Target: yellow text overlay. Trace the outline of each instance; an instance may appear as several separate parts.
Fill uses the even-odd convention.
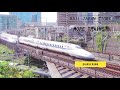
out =
[[[106,61],[75,61],[75,67],[79,67],[77,68],[82,67],[102,67],[100,68],[105,67],[106,67]]]

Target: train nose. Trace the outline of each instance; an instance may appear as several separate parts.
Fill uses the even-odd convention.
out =
[[[95,57],[93,54],[87,51],[84,53],[84,55],[85,57],[90,59],[94,59]]]
[[[88,58],[94,59],[96,57],[94,55],[90,53],[88,56],[90,57]]]

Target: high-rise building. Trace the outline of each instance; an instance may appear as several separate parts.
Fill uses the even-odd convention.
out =
[[[72,25],[78,25],[89,24],[93,24],[93,21],[88,19],[84,20],[84,17],[93,17],[93,12],[57,12],[57,22],[59,26],[64,26],[69,25],[67,26]]]
[[[35,15],[32,15],[32,22],[38,22],[38,18],[36,13]]]
[[[23,25],[24,24],[31,22],[41,22],[41,12],[10,12],[10,15],[14,15],[17,16],[18,19],[22,21]]]
[[[102,17],[100,18],[99,19],[99,24],[105,24],[116,23],[120,23],[120,12],[99,12],[99,17]]]
[[[87,12],[87,17],[91,18],[87,20],[87,24],[93,24],[94,21],[93,16],[94,18],[93,13],[94,12]]]
[[[60,26],[73,25],[77,23],[77,22],[74,17],[77,17],[77,12],[57,12],[57,22],[58,26]]]
[[[12,15],[0,15],[0,30],[4,30],[13,29],[17,28],[17,17]]]

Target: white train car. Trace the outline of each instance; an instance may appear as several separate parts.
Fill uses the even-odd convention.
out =
[[[53,41],[44,40],[32,38],[24,37],[20,37],[19,40],[20,43],[22,43],[33,46],[34,47],[43,48],[41,49],[46,49],[59,52],[68,54],[75,57],[79,58],[90,59],[94,59],[94,55],[93,55],[89,52],[83,49],[79,46],[74,44],[68,43],[59,42]]]
[[[65,53],[72,56],[83,59],[87,59],[92,60],[95,58],[94,55],[87,51],[83,49],[79,46],[74,44],[69,43],[65,43],[61,42],[52,41],[37,39],[29,37],[19,37],[19,43],[29,45],[34,47],[43,48],[41,49],[46,49],[59,52],[61,53]],[[4,34],[0,34],[0,38],[8,42],[13,43],[17,43],[18,39],[16,35],[12,35],[3,33]]]
[[[16,43],[17,41],[17,36],[16,35],[12,35],[5,33],[1,33],[0,35],[0,39],[4,40],[11,43]]]

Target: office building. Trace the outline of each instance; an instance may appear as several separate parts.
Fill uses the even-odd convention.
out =
[[[120,12],[99,12],[99,17],[101,17],[103,18],[99,18],[99,24],[109,24],[116,23],[120,23]]]
[[[17,17],[12,15],[0,15],[0,30],[4,30],[13,29],[17,28]]]
[[[89,24],[93,24],[93,20],[89,20],[89,19],[84,20],[84,17],[93,17],[93,12],[57,12],[57,22],[58,26],[64,26],[69,25],[67,26],[74,25],[80,25]]]
[[[41,12],[10,12],[10,15],[14,15],[17,16],[18,19],[22,21],[23,25],[24,24],[31,22],[41,22]]]
[[[58,26],[63,26],[76,24],[78,22],[73,18],[76,17],[77,17],[77,12],[57,12],[57,22]]]

